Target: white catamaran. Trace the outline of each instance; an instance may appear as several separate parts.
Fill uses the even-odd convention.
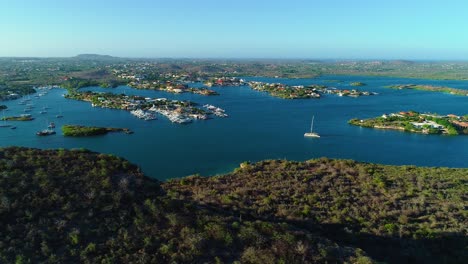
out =
[[[313,132],[313,127],[314,119],[314,115],[312,118],[310,132],[305,133],[304,136],[305,137],[313,137],[320,138],[320,135],[317,133]]]

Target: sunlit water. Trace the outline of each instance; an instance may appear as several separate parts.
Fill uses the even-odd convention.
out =
[[[230,171],[244,161],[258,161],[264,159],[279,159],[305,160],[319,157],[342,158],[386,164],[410,164],[428,166],[468,167],[468,136],[447,136],[414,134],[396,131],[377,130],[347,125],[348,120],[355,117],[364,118],[379,116],[384,113],[412,110],[445,114],[468,114],[468,97],[421,91],[397,90],[382,88],[386,85],[414,83],[441,85],[467,89],[468,81],[438,81],[390,78],[328,76],[315,79],[284,79],[250,78],[246,79],[273,82],[280,82],[292,85],[323,84],[340,88],[351,88],[348,83],[359,80],[369,85],[357,89],[379,92],[379,95],[355,98],[327,95],[320,99],[286,100],[275,98],[261,92],[254,91],[247,87],[212,87],[222,95],[209,97],[190,94],[176,95],[159,91],[137,90],[124,86],[113,89],[87,88],[93,90],[195,101],[202,105],[208,103],[226,109],[229,117],[194,122],[188,125],[174,124],[161,115],[155,121],[143,121],[122,110],[94,108],[89,103],[65,99],[61,96],[67,92],[61,89],[53,89],[45,96],[38,98],[31,97],[35,107],[31,113],[36,119],[30,122],[9,122],[17,126],[16,130],[0,128],[0,146],[14,145],[41,148],[85,148],[100,152],[121,156],[139,165],[147,175],[161,180],[193,174],[212,175]],[[103,136],[80,138],[63,137],[60,128],[63,124],[74,124],[131,128],[135,133],[131,135],[113,133]],[[19,100],[2,102],[10,108],[4,115],[19,115],[23,112],[25,105],[19,105]],[[46,128],[47,122],[56,122],[58,134],[45,137],[35,136],[37,131]],[[322,136],[318,139],[304,138],[303,134],[309,130],[311,115],[315,115],[314,130]],[[46,114],[38,114],[44,106],[51,107]],[[59,120],[55,116],[61,111],[64,117]],[[342,80],[342,83],[329,82],[325,80]]]

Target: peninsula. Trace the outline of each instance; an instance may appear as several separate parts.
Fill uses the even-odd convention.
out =
[[[129,86],[136,89],[144,89],[164,91],[166,92],[178,94],[183,93],[190,93],[204,95],[206,96],[219,95],[218,93],[212,90],[205,88],[190,88],[187,84],[179,83],[174,83],[169,81],[165,82],[162,82],[158,80],[148,81],[150,80],[142,80],[136,81],[129,82],[128,85]]]
[[[324,86],[310,86],[306,87],[302,86],[290,86],[279,83],[267,83],[251,81],[248,85],[254,90],[266,92],[272,96],[284,99],[297,99],[316,98],[320,98],[320,94],[318,93],[317,88],[321,89],[326,87]]]
[[[248,83],[251,88],[255,90],[260,91],[266,92],[272,96],[284,99],[298,99],[319,98],[326,94],[334,94],[340,96],[356,97],[374,95],[377,93],[364,91],[359,91],[355,89],[350,90],[344,89],[345,90],[338,89],[334,87],[328,87],[324,85],[314,85],[302,86],[304,85],[292,86],[286,85],[279,83],[268,83],[252,81]]]
[[[209,78],[209,80],[205,81],[205,85],[209,86],[207,87],[216,86],[243,86],[248,84],[247,82],[242,79],[234,77],[227,77],[223,76],[225,77],[215,78]]]
[[[65,96],[65,98],[90,102],[93,107],[99,107],[125,110],[139,118],[146,120],[152,120],[156,119],[153,113],[158,113],[167,117],[171,122],[178,123],[189,123],[193,120],[199,119],[202,120],[207,120],[213,114],[220,117],[227,117],[227,114],[224,114],[224,109],[216,108],[213,111],[208,109],[207,110],[196,107],[196,103],[188,101],[170,100],[163,98],[155,98],[136,96],[130,96],[122,94],[87,92],[68,91],[71,92]],[[219,112],[223,112],[223,115],[217,114]]]
[[[403,111],[398,113],[384,114],[379,117],[367,119],[351,119],[348,124],[365,127],[381,129],[388,129],[405,131],[414,133],[433,134],[464,135],[468,135],[468,115],[463,116],[459,116],[451,114],[445,116],[436,114],[422,114],[415,111],[409,111],[407,112]]]
[[[468,96],[468,90],[463,89],[459,89],[442,86],[425,85],[407,84],[399,84],[401,85],[396,85],[386,86],[387,88],[398,89],[402,90],[403,89],[411,89],[427,91],[434,92],[438,92],[447,93],[455,95]]]
[[[122,128],[100,127],[86,126],[76,125],[65,125],[61,128],[64,136],[77,137],[95,136],[100,135],[104,135],[110,132],[122,132],[126,134],[131,134],[133,133],[130,129],[126,128]]]

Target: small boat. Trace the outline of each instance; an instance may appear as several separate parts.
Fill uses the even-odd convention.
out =
[[[144,119],[145,121],[156,120],[156,117],[154,115],[148,116],[150,115],[144,117]]]
[[[13,126],[9,129],[16,129],[18,127],[15,126]]]
[[[56,132],[54,130],[50,129],[44,129],[46,130],[38,131],[36,134],[36,135],[41,136],[46,136],[56,134]]]
[[[56,123],[52,122],[48,125],[48,128],[55,128],[55,124]]]
[[[62,111],[61,107],[60,109],[60,112],[57,116],[56,114],[56,118],[63,118]]]
[[[36,132],[36,135],[41,136],[46,136],[56,134],[55,130],[52,128],[56,126],[54,125],[56,124],[50,123],[48,126],[48,128],[40,131]],[[48,122],[47,120],[46,124],[46,126]],[[53,124],[53,127],[52,126]]]
[[[189,118],[181,115],[169,115],[168,117],[171,122],[181,124],[187,124],[192,122],[192,119]]]
[[[320,135],[317,133],[313,132],[313,127],[314,119],[314,115],[312,118],[310,132],[305,133],[304,136],[305,137],[311,137],[320,138]]]

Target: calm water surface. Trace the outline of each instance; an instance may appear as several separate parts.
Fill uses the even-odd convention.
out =
[[[121,156],[139,165],[147,175],[161,180],[193,174],[210,175],[228,172],[244,161],[258,161],[264,159],[280,159],[305,160],[319,157],[342,158],[388,164],[410,164],[428,166],[468,167],[468,136],[445,136],[412,134],[403,132],[368,129],[348,125],[347,121],[353,117],[366,118],[403,110],[414,110],[422,112],[452,113],[460,115],[468,114],[468,97],[420,91],[404,91],[382,88],[386,85],[414,83],[440,85],[468,89],[468,81],[441,81],[372,77],[326,76],[316,79],[285,79],[251,78],[246,79],[270,82],[280,82],[292,85],[323,84],[340,88],[349,87],[349,82],[360,81],[369,84],[358,89],[379,92],[377,96],[354,98],[327,95],[321,99],[283,100],[252,90],[248,87],[212,87],[222,95],[210,97],[188,94],[176,95],[158,91],[135,90],[125,86],[112,89],[93,87],[87,90],[104,91],[194,101],[203,104],[208,103],[224,108],[231,117],[223,119],[217,118],[205,121],[197,121],[187,125],[173,124],[161,115],[154,121],[142,121],[121,110],[94,108],[88,103],[64,99],[65,90],[53,89],[45,96],[31,99],[35,106],[31,113],[36,119],[30,122],[10,122],[19,127],[15,130],[0,128],[0,146],[10,146],[15,145],[42,148],[85,148],[100,152]],[[91,138],[68,138],[61,135],[60,127],[64,124],[75,124],[120,127],[127,127],[136,132],[132,135],[115,133]],[[58,135],[37,137],[34,132],[45,128],[47,122],[56,122]],[[24,106],[15,101],[4,102],[9,108],[4,115],[17,115],[23,113]],[[303,134],[309,129],[311,116],[315,115],[314,130],[322,135],[320,139],[303,138]],[[44,106],[50,107],[47,114],[38,114]],[[59,119],[55,117],[61,110],[64,118]],[[326,80],[340,80],[343,82],[330,82]]]

